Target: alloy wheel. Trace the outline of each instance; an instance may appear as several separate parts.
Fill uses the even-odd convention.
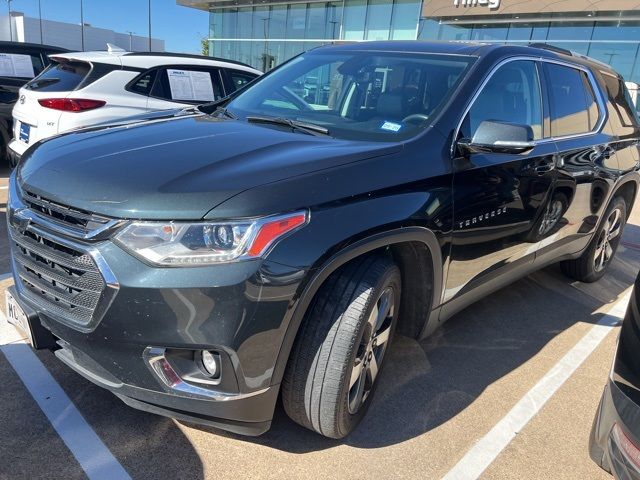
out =
[[[615,247],[611,245],[622,233],[623,225],[623,218],[621,209],[616,208],[611,213],[607,219],[605,224],[599,236],[594,257],[594,267],[596,272],[600,272],[605,269],[613,256]]]
[[[370,314],[361,339],[353,366],[349,384],[348,403],[349,412],[354,415],[366,401],[378,376],[379,371],[388,344],[392,329],[392,324],[395,312],[395,294],[393,288],[387,287],[379,296]]]

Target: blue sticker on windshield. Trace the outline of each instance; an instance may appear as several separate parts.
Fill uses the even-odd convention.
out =
[[[397,132],[403,127],[401,126],[403,125],[392,122],[386,121],[380,126],[380,129],[393,132]]]

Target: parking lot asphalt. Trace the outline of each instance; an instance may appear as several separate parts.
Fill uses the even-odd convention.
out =
[[[609,274],[597,284],[588,285],[571,282],[553,265],[485,298],[456,316],[429,338],[420,342],[397,336],[370,411],[358,430],[343,441],[327,440],[290,422],[279,405],[271,431],[260,437],[250,438],[187,424],[135,410],[65,367],[49,351],[37,351],[36,356],[118,463],[133,478],[369,478],[377,476],[384,478],[476,478],[473,468],[478,457],[489,465],[479,478],[496,479],[603,479],[610,478],[590,461],[587,449],[590,426],[613,358],[618,328],[602,327],[604,313],[620,311],[620,303],[640,268],[640,205],[639,201]],[[53,399],[30,392],[2,349],[0,363],[0,479],[29,478],[87,478],[87,467],[65,443],[57,417],[50,421],[40,406]],[[11,283],[5,220],[7,171],[0,171],[0,298],[4,300],[4,291]],[[530,415],[501,447],[491,432],[512,420],[522,406]],[[566,381],[558,382],[558,371],[565,373]],[[546,392],[548,400],[540,402],[539,392]],[[556,389],[549,390],[549,379],[556,381]]]

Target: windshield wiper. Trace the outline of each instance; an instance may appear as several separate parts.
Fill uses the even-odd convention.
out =
[[[220,114],[221,114],[226,117],[232,119],[237,119],[237,116],[231,112],[225,107],[221,106],[219,106],[209,115],[216,116]]]
[[[310,123],[302,122],[280,117],[247,116],[246,120],[251,123],[261,123],[279,125],[287,126],[294,130],[298,130],[311,135],[322,136],[329,136],[330,134],[328,129],[324,127]]]

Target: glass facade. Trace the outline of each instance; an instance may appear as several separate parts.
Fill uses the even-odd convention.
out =
[[[476,41],[512,44],[527,44],[533,42],[544,42],[584,54],[611,65],[629,81],[640,83],[640,18],[637,12],[581,13],[554,13],[546,15],[525,14],[520,16],[492,15],[459,18],[420,19],[423,0],[332,0],[332,1],[268,3],[222,7],[214,1],[210,3],[210,55],[238,60],[265,71],[308,49],[334,41],[403,40],[421,39],[430,40]]]
[[[363,41],[368,40],[416,39],[422,2],[418,0],[341,0],[339,1],[280,4],[212,9],[210,15],[210,54],[243,62],[265,71],[308,49],[337,40]]]
[[[513,19],[509,23],[499,19],[483,18],[482,21],[461,23],[453,21],[439,21],[428,19],[423,19],[420,26],[418,38],[428,40],[473,40],[486,42],[510,44],[527,44],[531,42],[544,42],[589,56],[610,65],[628,81],[640,83],[640,21],[608,18],[576,18],[575,15],[565,21],[560,16],[544,21],[533,18],[521,19]]]

